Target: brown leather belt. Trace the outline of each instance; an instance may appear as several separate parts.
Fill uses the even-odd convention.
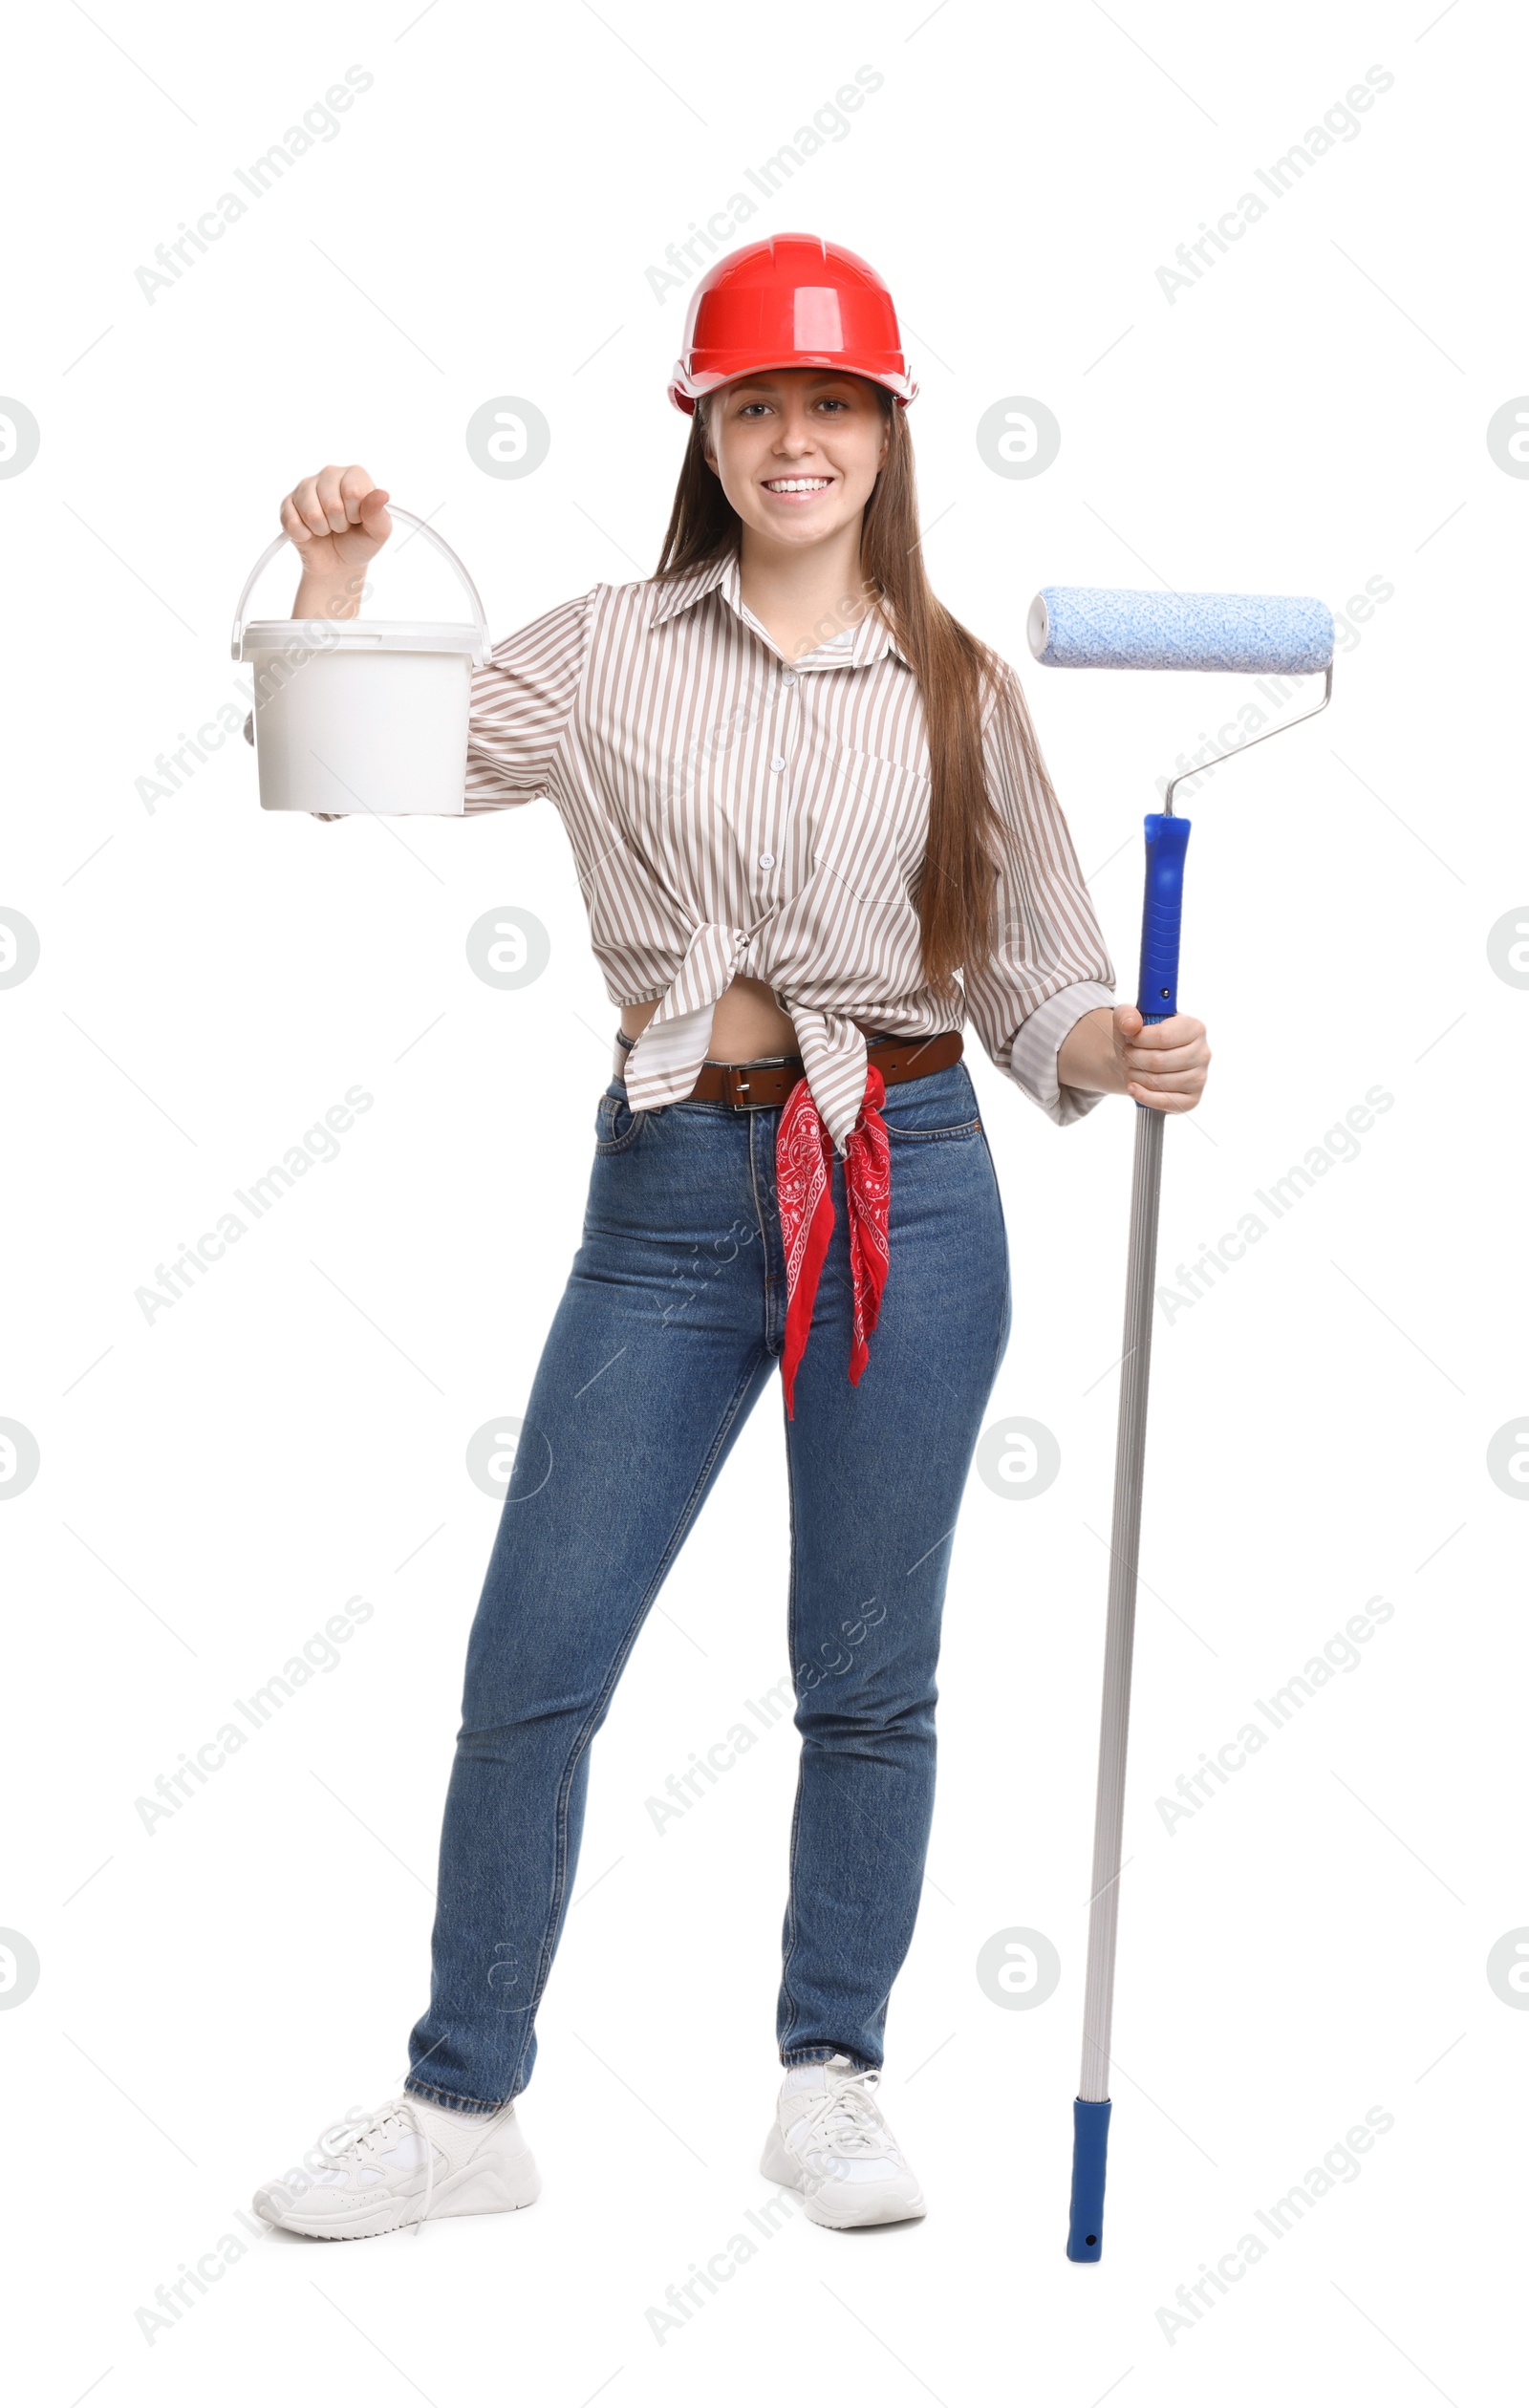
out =
[[[687,1099],[723,1103],[738,1110],[765,1108],[782,1105],[806,1072],[801,1057],[736,1064],[705,1063]],[[962,1057],[962,1033],[954,1030],[924,1039],[886,1039],[868,1044],[867,1063],[875,1066],[888,1086],[922,1077],[951,1067]]]

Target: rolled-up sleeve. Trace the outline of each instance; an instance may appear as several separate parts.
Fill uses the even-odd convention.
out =
[[[1058,1078],[1058,1052],[1072,1025],[1088,1011],[1115,1004],[1114,973],[1066,822],[1034,740],[1022,690],[1011,667],[1004,663],[1002,697],[989,695],[984,724],[986,787],[1001,829],[995,906],[995,946],[990,960],[962,974],[967,1008],[989,1057],[1060,1127],[1081,1118],[1102,1099],[1099,1093],[1063,1086]],[[1030,735],[1034,765],[1026,760],[1022,729]]]
[[[472,677],[464,808],[467,815],[525,803],[548,793],[554,781],[557,756],[567,731],[589,657],[596,590],[558,606],[494,647],[487,664]]]

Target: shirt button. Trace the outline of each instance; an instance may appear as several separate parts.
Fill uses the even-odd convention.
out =
[[[782,672],[781,683],[788,687],[793,685],[796,681],[796,672],[786,669]]]
[[[768,870],[775,866],[775,857],[772,852],[765,851],[759,856],[759,867]]]
[[[775,755],[771,760],[769,764],[771,771],[777,773],[784,770],[786,766],[786,758],[780,755]]]

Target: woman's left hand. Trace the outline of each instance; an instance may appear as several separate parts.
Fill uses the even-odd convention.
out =
[[[1194,1108],[1202,1095],[1211,1056],[1203,1022],[1180,1012],[1149,1025],[1134,1005],[1118,1005],[1112,1010],[1111,1022],[1114,1055],[1124,1092],[1137,1103],[1164,1112],[1186,1112]]]

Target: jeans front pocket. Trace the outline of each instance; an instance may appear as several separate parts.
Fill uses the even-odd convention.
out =
[[[631,1147],[640,1131],[645,1115],[633,1111],[627,1101],[624,1084],[614,1082],[598,1100],[595,1128],[595,1151],[597,1155],[610,1155],[623,1152]]]
[[[888,1087],[882,1112],[892,1145],[976,1141],[982,1133],[975,1089],[964,1064],[958,1062],[947,1069]]]
[[[975,1141],[981,1133],[981,1123],[977,1117],[955,1126],[927,1129],[900,1127],[888,1121],[888,1137],[894,1145],[906,1143],[923,1144],[955,1141]]]

